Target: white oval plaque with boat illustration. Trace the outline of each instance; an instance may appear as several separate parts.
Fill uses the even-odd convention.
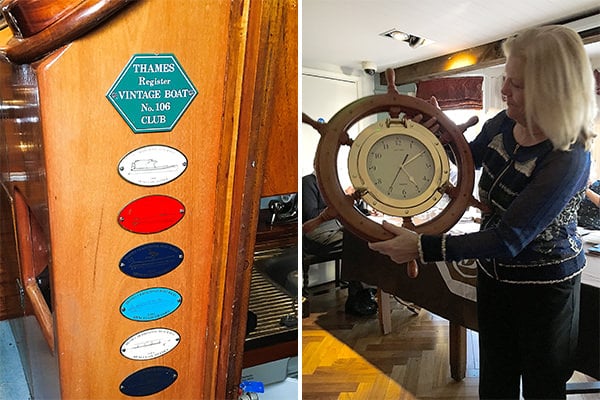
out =
[[[125,357],[134,360],[147,360],[159,357],[173,350],[180,343],[180,336],[176,331],[164,328],[153,328],[136,333],[127,339],[121,346],[121,354]]]
[[[150,145],[135,149],[124,156],[120,161],[118,165],[118,171],[121,177],[132,184],[149,187],[156,186],[168,183],[176,179],[184,172],[187,167],[187,159],[185,155],[175,148],[163,145]]]

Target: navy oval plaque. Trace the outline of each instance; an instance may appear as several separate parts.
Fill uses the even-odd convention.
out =
[[[177,378],[177,371],[172,368],[164,366],[152,366],[134,372],[123,380],[120,385],[120,391],[124,394],[130,396],[148,396],[159,392],[165,389],[175,382]]]
[[[127,298],[121,305],[120,310],[122,315],[130,320],[139,321],[153,321],[164,317],[172,313],[181,305],[182,299],[181,295],[177,291],[162,287],[155,287],[138,291]]]
[[[132,277],[139,278],[152,278],[164,275],[178,267],[184,259],[183,251],[178,247],[168,243],[158,242],[154,242],[141,245],[131,250],[124,255],[120,261],[119,266],[122,272]]]

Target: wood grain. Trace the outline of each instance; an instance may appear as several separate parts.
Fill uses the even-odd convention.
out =
[[[248,19],[249,1],[217,2],[201,8],[195,0],[173,2],[149,0],[134,3],[109,22],[32,65],[18,66],[4,62],[2,77],[10,87],[12,77],[29,78],[26,93],[39,100],[39,113],[24,126],[18,126],[19,113],[38,109],[35,101],[7,109],[13,126],[3,130],[3,142],[15,150],[5,176],[14,176],[32,212],[40,221],[50,243],[55,332],[62,398],[109,399],[126,398],[118,389],[124,377],[147,366],[165,365],[177,370],[177,381],[152,399],[225,398],[216,393],[232,389],[240,381],[236,361],[242,354],[225,353],[219,358],[221,348],[236,348],[243,322],[230,312],[232,304],[238,304],[244,291],[229,290],[230,285],[244,288],[246,268],[251,259],[261,190],[260,179],[251,175],[263,170],[264,155],[250,165],[251,156],[265,153],[266,134],[254,137],[239,121],[244,118],[250,127],[262,113],[245,114],[241,107],[245,68],[257,68],[255,59],[244,57],[254,38],[247,40],[249,24],[261,25],[261,14]],[[171,132],[135,134],[104,96],[134,54],[174,54],[199,93]],[[118,160],[133,149],[151,144],[171,145],[186,155],[189,168],[178,179],[160,187],[137,187],[118,177]],[[128,202],[150,194],[165,194],[179,199],[186,207],[186,215],[178,224],[166,231],[143,235],[126,231],[117,224],[117,214]],[[186,258],[180,267],[159,278],[137,279],[122,274],[118,267],[121,256],[141,244],[162,241],[173,243],[183,250]],[[165,287],[179,292],[184,301],[175,312],[157,321],[138,322],[125,319],[119,311],[121,302],[132,294],[150,287]],[[123,358],[118,351],[124,340],[138,331],[162,326],[179,332],[182,342],[171,352],[152,360],[136,361]],[[253,80],[245,96],[252,103],[255,91]],[[232,373],[218,375],[218,366]],[[15,94],[4,99],[6,106]]]
[[[479,360],[477,334],[473,331],[466,331],[467,358],[465,369],[466,378],[457,383],[452,377],[448,361],[449,347],[448,332],[451,328],[447,321],[423,309],[416,315],[397,302],[392,304],[391,333],[387,335],[381,334],[377,317],[363,318],[346,315],[344,311],[345,290],[319,288],[319,294],[310,296],[311,316],[302,320],[302,400],[335,400],[376,399],[380,400],[415,399],[447,399],[474,400],[478,399]],[[569,395],[569,400],[591,400],[597,398],[597,394]],[[593,379],[576,372],[570,382],[589,382]]]
[[[71,12],[82,0],[39,0],[35,1],[21,0],[9,0],[2,3],[2,12],[10,28],[15,36],[19,38],[25,38],[34,35],[52,24]]]
[[[11,29],[15,34],[15,38],[7,43],[2,51],[10,61],[19,64],[31,63],[38,60],[45,55],[79,38],[99,26],[134,0],[89,0],[75,1],[61,0],[57,4],[43,0],[39,2],[33,2],[17,1],[9,4],[5,18],[11,22]]]

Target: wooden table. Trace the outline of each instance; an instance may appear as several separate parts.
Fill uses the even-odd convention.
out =
[[[588,254],[587,257],[587,264],[582,274],[582,279],[580,313],[579,339],[576,363],[576,369],[598,380],[600,380],[600,257]],[[586,384],[567,384],[567,390],[571,393],[600,393],[600,382],[594,382]]]
[[[477,330],[475,275],[476,271],[475,264],[471,262],[451,263],[439,262],[420,266],[419,276],[415,279],[408,278],[404,269],[387,257],[370,250],[366,242],[347,232],[344,237],[342,264],[342,278],[346,280],[350,279],[359,280],[424,308],[450,321],[450,361],[452,378],[456,380],[464,379],[466,371],[466,329]],[[600,257],[588,256],[588,264],[582,276],[580,331],[576,370],[600,380],[600,352],[599,348],[600,328]]]

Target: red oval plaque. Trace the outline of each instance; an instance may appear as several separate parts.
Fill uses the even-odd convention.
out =
[[[133,201],[123,208],[118,217],[119,225],[130,232],[146,234],[155,233],[168,229],[178,223],[183,217],[185,213],[185,207],[179,200],[165,195],[150,195]]]

